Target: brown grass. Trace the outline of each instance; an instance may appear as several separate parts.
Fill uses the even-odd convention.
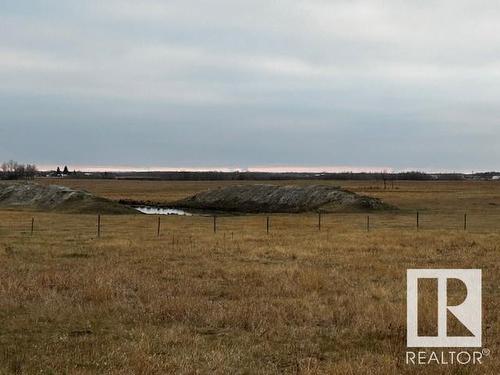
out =
[[[0,373],[192,373],[389,374],[412,373],[446,374],[465,373],[500,374],[498,305],[500,220],[498,207],[488,203],[500,202],[499,185],[492,183],[397,183],[398,190],[382,191],[379,182],[347,182],[342,185],[381,197],[408,210],[417,208],[425,212],[422,231],[415,231],[413,213],[375,215],[372,219],[372,232],[365,232],[365,215],[330,215],[324,218],[322,231],[318,232],[316,215],[272,215],[271,234],[266,235],[264,216],[223,217],[218,220],[218,234],[212,233],[212,219],[203,217],[163,217],[161,237],[156,237],[156,218],[145,216],[103,217],[102,239],[95,239],[95,216],[36,213],[35,234],[30,236],[31,212],[0,211]],[[481,367],[440,366],[412,367],[404,364],[406,325],[406,268],[479,268],[483,269],[484,345],[494,353]],[[221,182],[183,183],[92,181],[58,181],[113,198],[164,200],[181,197]],[[464,209],[471,211],[471,229],[467,233],[460,229]]]

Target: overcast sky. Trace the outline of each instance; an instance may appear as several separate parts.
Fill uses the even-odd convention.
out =
[[[189,168],[313,168],[474,171],[500,169],[500,3],[495,0],[334,1],[224,0],[197,1],[77,0],[5,0],[0,2],[0,158],[45,165]]]

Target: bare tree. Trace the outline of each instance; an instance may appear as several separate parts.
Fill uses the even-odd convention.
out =
[[[13,160],[9,160],[7,164],[8,166],[8,172],[15,172],[16,168],[18,167],[18,163],[17,162]]]
[[[26,178],[30,179],[34,179],[35,176],[37,172],[37,168],[35,164],[27,164],[25,170]]]
[[[21,164],[16,164],[14,171],[15,177],[18,178],[24,178],[25,176],[25,169],[26,171],[25,165]]]
[[[37,170],[35,164],[28,164],[26,165],[15,162],[17,161],[10,160],[10,161],[1,163],[1,167],[2,173],[0,177],[4,179],[19,179],[23,178],[32,179],[35,177]]]

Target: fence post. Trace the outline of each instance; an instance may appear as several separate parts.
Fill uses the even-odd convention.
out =
[[[367,220],[366,224],[367,232],[370,232],[370,218],[368,214],[367,216]]]
[[[216,233],[217,229],[217,218],[214,214],[213,219],[213,232]]]
[[[35,221],[34,217],[32,217],[31,224],[31,235],[33,235],[34,231],[34,219]]]
[[[464,231],[468,230],[467,229],[467,213],[464,213]]]
[[[158,216],[157,230],[157,234],[158,238],[160,236],[161,220],[161,216]]]
[[[321,231],[321,212],[318,212],[318,230]]]
[[[98,214],[97,221],[97,237],[100,238],[101,234],[101,216],[102,215]]]
[[[416,220],[417,232],[419,229],[419,213],[417,210],[416,216]]]

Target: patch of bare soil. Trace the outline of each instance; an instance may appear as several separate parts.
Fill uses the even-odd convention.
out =
[[[17,209],[26,209],[42,211],[51,211],[71,213],[85,213],[89,214],[93,213],[114,214],[134,214],[138,212],[132,208],[104,198],[95,196],[85,191],[71,189],[66,187],[54,185],[44,186],[33,183],[8,182],[10,183],[0,183],[0,208]]]
[[[257,185],[246,185],[232,186],[208,190],[178,201],[172,202],[173,207],[202,210],[228,211],[249,213],[268,212],[276,212],[293,213],[313,211],[331,212],[348,211],[359,211],[390,210],[396,208],[376,198],[360,195],[350,191],[326,185],[318,185],[302,186],[288,185],[284,186],[259,184]]]

